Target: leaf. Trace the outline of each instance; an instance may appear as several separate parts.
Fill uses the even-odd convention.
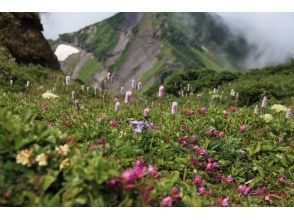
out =
[[[43,192],[45,192],[52,184],[56,179],[56,178],[58,174],[58,172],[55,172],[55,175],[49,175],[43,176],[41,182],[40,187]]]

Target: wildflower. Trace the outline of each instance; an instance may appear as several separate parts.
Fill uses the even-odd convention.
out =
[[[224,110],[223,113],[226,117],[228,115],[228,111],[226,110]]]
[[[68,85],[70,84],[70,76],[66,76],[65,80],[65,84]]]
[[[32,164],[32,160],[33,150],[31,149],[26,149],[21,151],[17,154],[16,159],[16,163],[19,164],[23,165],[24,166],[28,166],[28,167]]]
[[[183,136],[185,137],[181,137],[179,140],[181,145],[183,146],[187,146],[189,143],[189,137],[187,136]]]
[[[45,111],[48,110],[48,104],[44,103],[42,104],[41,105],[41,109]]]
[[[173,199],[178,199],[180,197],[179,194],[179,189],[175,186],[174,185],[171,189],[171,194]]]
[[[144,117],[148,117],[150,112],[150,109],[149,108],[145,108],[143,113],[144,115]]]
[[[258,105],[256,105],[254,109],[254,114],[258,114]]]
[[[150,165],[148,165],[147,172],[150,174],[154,176],[157,172],[156,168],[154,166]]]
[[[231,89],[230,94],[230,96],[235,96],[235,92],[234,89]]]
[[[289,108],[288,107],[286,114],[286,119],[290,119],[292,116],[292,110]]]
[[[136,178],[139,179],[143,177],[145,173],[144,165],[143,167],[144,161],[142,160],[137,160],[133,168],[134,172]]]
[[[100,137],[102,138],[98,139],[97,144],[100,145],[105,145],[106,142],[104,137]]]
[[[171,207],[173,202],[173,200],[171,196],[166,196],[168,197],[164,197],[161,201],[160,206],[163,207]]]
[[[131,84],[132,90],[135,90],[135,83],[136,85],[135,79],[133,79]]]
[[[127,91],[125,94],[125,102],[126,104],[130,102],[131,101],[132,91]]]
[[[47,155],[46,155],[43,153],[39,154],[36,158],[36,162],[37,161],[39,166],[46,166],[48,164],[47,159],[48,158]]]
[[[131,182],[135,180],[135,176],[134,171],[131,167],[130,169],[125,170],[122,174],[121,176],[124,181],[127,182]]]
[[[121,183],[119,178],[114,178],[110,180],[106,183],[110,186],[119,186],[120,184]]]
[[[198,142],[198,138],[194,135],[193,134],[190,138],[191,143],[193,144],[197,144]]]
[[[265,187],[259,187],[255,190],[255,194],[258,195],[263,195],[265,192]]]
[[[27,81],[26,84],[26,86],[24,87],[28,88],[30,84],[30,81]]]
[[[193,150],[198,152],[198,153],[201,157],[205,157],[207,154],[206,150],[197,145],[193,147]]]
[[[121,95],[123,95],[125,91],[123,86],[122,88],[121,86],[120,91]]]
[[[238,189],[241,194],[244,195],[248,195],[250,191],[250,188],[248,186],[244,185],[240,185]]]
[[[173,115],[176,114],[177,110],[177,102],[174,102],[172,103],[171,112]]]
[[[113,119],[109,121],[109,126],[113,128],[118,127],[119,123],[117,120]]]
[[[68,158],[64,159],[60,164],[59,169],[62,170],[65,168],[67,168],[69,166],[69,162]]]
[[[266,122],[268,123],[269,122],[273,120],[273,119],[272,115],[268,114],[263,114],[265,115],[261,115],[260,118],[261,118]]]
[[[188,125],[184,124],[181,124],[180,129],[183,131],[188,131],[189,129]]]
[[[265,96],[264,95],[261,106],[262,108],[266,108],[267,104],[267,97]]]
[[[42,94],[42,98],[47,99],[56,98],[60,97],[48,91]]]
[[[231,112],[236,112],[237,111],[237,107],[235,106],[231,106],[230,109]]]
[[[203,185],[203,181],[201,177],[199,176],[195,176],[194,180],[193,181],[194,184],[198,187],[204,186]]]
[[[75,108],[79,111],[81,109],[80,102],[77,100],[75,100],[74,103]]]
[[[156,97],[160,98],[164,96],[164,86],[162,85],[159,87],[158,96]]]
[[[234,178],[230,175],[226,177],[225,180],[227,183],[232,183],[234,180]]]
[[[10,85],[13,85],[13,80],[11,78],[10,83]]]
[[[93,144],[89,144],[88,149],[89,152],[94,152],[96,150],[96,146]]]
[[[227,207],[229,204],[229,199],[230,198],[226,197],[224,198],[223,198],[219,200],[219,204],[224,207]]]
[[[199,195],[205,195],[206,194],[206,190],[204,186],[200,186],[198,189]]]
[[[272,105],[270,109],[271,109],[277,112],[287,112],[287,107],[283,105],[279,104],[275,104],[273,105]]]
[[[81,90],[84,91],[85,87],[84,85],[81,85]]]
[[[138,80],[137,87],[137,91],[141,91],[142,83],[139,81]]]
[[[131,121],[130,119],[130,124],[134,127],[134,131],[137,133],[141,133],[144,128],[147,127],[145,128],[149,127],[147,123],[146,125],[145,122],[141,121],[137,121],[132,119]]]
[[[199,114],[203,116],[205,116],[207,113],[207,109],[205,107],[201,107],[199,111]]]
[[[285,176],[279,176],[277,179],[280,184],[285,184],[287,179],[286,178]]]
[[[71,94],[72,99],[75,100],[76,96],[76,92],[74,91],[72,91]]]
[[[61,145],[61,146],[55,148],[55,150],[57,153],[58,154],[62,156],[66,156],[68,154],[69,150],[69,147],[66,143],[65,145]]]
[[[121,104],[119,103],[121,102],[116,101],[115,104],[115,112],[119,112]]]
[[[246,133],[247,129],[247,126],[245,125],[240,125],[239,128],[240,133]]]
[[[264,200],[270,202],[271,204],[272,200],[272,197],[268,195],[267,194],[264,198]]]

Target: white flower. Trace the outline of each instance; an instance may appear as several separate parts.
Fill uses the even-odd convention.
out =
[[[266,122],[268,123],[269,122],[273,120],[273,119],[272,115],[268,114],[263,114],[265,115],[261,115],[260,118],[261,118]]]
[[[171,113],[174,115],[177,111],[177,102],[173,102],[172,105],[171,109]]]
[[[254,114],[258,114],[258,105],[256,105],[254,109]]]
[[[20,151],[16,157],[16,163],[21,164],[24,166],[30,166],[32,162],[31,158],[33,153],[33,150],[31,149],[27,149]]]
[[[276,111],[277,112],[287,112],[287,107],[283,105],[279,104],[275,104],[271,106],[271,109]]]
[[[46,156],[43,152],[42,154],[40,154],[36,157],[36,161],[37,161],[39,166],[44,166],[48,165],[47,158],[48,158],[47,155]]]
[[[56,98],[60,97],[48,91],[42,94],[42,98],[47,99]]]
[[[267,98],[268,97],[264,96],[262,102],[261,107],[264,108],[267,106]]]
[[[62,156],[66,156],[69,150],[69,147],[66,143],[65,145],[61,145],[61,146],[55,148],[55,150],[58,154]]]

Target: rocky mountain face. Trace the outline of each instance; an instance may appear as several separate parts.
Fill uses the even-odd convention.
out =
[[[118,13],[112,17],[103,21],[84,28],[76,32],[60,35],[59,39],[52,44],[52,48],[56,48],[59,44],[64,43],[71,45],[80,49],[81,52],[68,57],[65,61],[61,62],[63,70],[68,74],[72,74],[85,83],[89,83],[99,87],[106,87],[112,91],[116,91],[122,86],[130,88],[132,80],[141,81],[145,88],[155,83],[159,83],[176,70],[182,70],[194,68],[199,69],[205,68],[218,71],[225,70],[243,70],[245,67],[242,62],[250,51],[251,47],[244,38],[233,34],[218,15],[210,13]],[[109,71],[113,80],[105,82]]]
[[[15,62],[22,64],[37,64],[54,69],[59,69],[60,65],[56,57],[53,53],[48,43],[42,34],[43,28],[37,13],[0,13],[0,42],[3,47],[7,50],[11,56],[11,59],[15,60]]]

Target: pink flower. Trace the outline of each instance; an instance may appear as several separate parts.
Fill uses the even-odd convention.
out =
[[[194,180],[193,181],[194,184],[198,187],[204,186],[203,185],[203,181],[201,177],[199,176],[195,176]]]
[[[193,147],[193,151],[197,151],[199,155],[203,157],[207,155],[207,154],[206,150],[197,145]]]
[[[48,110],[48,104],[47,103],[43,103],[42,105],[41,103],[41,109],[45,111]]]
[[[135,177],[134,170],[132,169],[128,169],[124,171],[121,176],[124,181],[126,182],[130,182],[134,181]]]
[[[232,183],[234,180],[234,178],[230,175],[226,177],[225,180],[227,183]]]
[[[185,124],[181,124],[180,129],[183,131],[188,131],[189,130],[189,126]]]
[[[125,102],[126,104],[130,102],[131,100],[132,95],[132,91],[127,91],[125,94]]]
[[[214,168],[213,163],[208,163],[206,169],[207,174],[208,173],[212,173],[214,171],[215,167]]]
[[[173,188],[172,186],[171,192],[172,198],[177,199],[180,197],[179,194],[179,189],[178,188],[174,186]]]
[[[206,190],[204,186],[200,186],[198,190],[200,196],[201,195],[205,195],[206,194]]]
[[[245,125],[240,125],[239,128],[240,133],[245,133],[247,130],[247,126]]]
[[[156,129],[156,127],[154,123],[150,123],[148,127],[148,128],[154,130],[152,129]]]
[[[201,107],[199,111],[199,114],[203,116],[205,116],[207,113],[207,109],[205,107]]]
[[[241,194],[244,195],[248,195],[250,191],[250,188],[244,184],[245,185],[240,185],[238,189]]]
[[[263,195],[265,192],[265,187],[260,187],[256,189],[255,192],[256,195]]]
[[[218,137],[224,137],[225,135],[224,131],[220,131],[218,134]]]
[[[231,112],[236,112],[237,111],[237,107],[235,106],[231,106],[230,109]]]
[[[98,145],[105,145],[106,141],[105,142],[105,138],[101,137],[97,142]]]
[[[118,178],[114,178],[110,180],[106,183],[110,186],[119,186],[120,184],[120,179]]]
[[[113,119],[111,121],[110,119],[109,126],[115,128],[113,127],[118,127],[118,123],[119,124],[117,120]]]
[[[226,117],[228,114],[229,114],[227,110],[224,110],[223,113]]]
[[[271,204],[272,200],[271,196],[267,195],[264,197],[265,201],[269,201]]]
[[[173,115],[176,114],[177,110],[177,102],[174,102],[172,103],[171,112]]]
[[[224,207],[227,207],[229,204],[229,199],[230,198],[226,197],[224,198],[223,198],[219,200],[219,204]]]
[[[162,207],[171,207],[173,202],[173,200],[171,196],[166,196],[168,197],[164,197],[161,202],[160,205]]]
[[[156,97],[160,98],[164,96],[164,86],[162,85],[159,87],[158,96]]]
[[[198,138],[194,135],[192,135],[190,139],[192,144],[197,144],[198,142]]]
[[[286,177],[284,176],[279,176],[277,179],[280,184],[285,184],[286,182]]]
[[[153,176],[157,173],[157,171],[155,167],[151,165],[149,165],[147,169],[147,172]]]
[[[143,113],[144,115],[144,117],[148,117],[150,112],[150,109],[149,108],[145,108]]]
[[[141,178],[144,176],[144,168],[143,163],[144,165],[144,160],[138,160],[135,162],[134,169],[133,167],[136,178],[140,179]]]

